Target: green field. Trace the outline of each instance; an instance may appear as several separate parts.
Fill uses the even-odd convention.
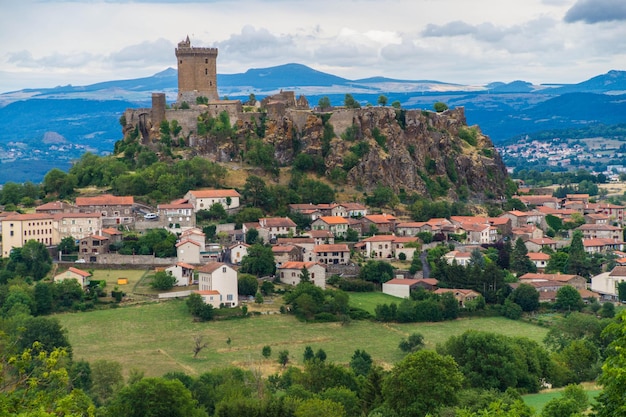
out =
[[[370,314],[374,315],[376,305],[382,304],[399,303],[402,299],[380,292],[350,292],[349,294],[350,306],[357,307],[369,312]]]
[[[78,313],[61,314],[56,316],[68,331],[75,358],[91,361],[99,359],[115,360],[121,363],[126,371],[133,367],[143,371],[148,376],[158,376],[170,371],[183,371],[194,376],[210,369],[232,365],[258,369],[265,374],[277,371],[276,359],[278,351],[286,349],[290,352],[292,362],[300,363],[305,346],[309,345],[315,350],[323,347],[331,361],[347,363],[355,349],[365,349],[378,363],[388,367],[404,356],[397,346],[401,339],[414,332],[420,332],[424,337],[427,348],[434,348],[437,343],[444,342],[449,336],[461,334],[468,329],[496,331],[510,336],[525,336],[540,342],[546,334],[547,329],[522,322],[499,318],[466,319],[437,323],[401,324],[390,323],[384,324],[365,321],[356,321],[344,326],[338,323],[302,323],[292,316],[279,314],[255,316],[248,319],[217,321],[203,323],[195,322],[187,312],[184,301],[163,302]],[[209,345],[195,361],[192,357],[193,337],[201,334]],[[272,346],[272,358],[264,362],[260,352],[264,345]],[[233,341],[229,347],[226,342],[229,337]]]
[[[562,389],[554,389],[535,394],[524,395],[523,399],[526,404],[534,409],[536,415],[540,415],[543,408],[546,403],[555,398],[560,398]],[[591,383],[585,383],[584,385],[591,403],[593,400],[600,392],[599,387]]]

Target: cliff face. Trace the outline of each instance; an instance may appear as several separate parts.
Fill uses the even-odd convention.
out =
[[[344,182],[368,192],[379,185],[390,187],[397,192],[417,193],[435,198],[446,197],[453,199],[479,197],[497,198],[503,195],[507,176],[505,167],[490,139],[482,134],[478,127],[467,127],[463,107],[439,113],[416,110],[398,110],[391,107],[369,107],[358,109],[339,108],[329,112],[317,113],[303,107],[290,107],[281,102],[273,102],[267,105],[265,113],[242,111],[241,106],[225,102],[219,106],[196,106],[189,110],[168,110],[165,118],[170,122],[176,121],[182,129],[180,136],[190,149],[189,155],[201,155],[219,162],[237,159],[248,152],[249,138],[273,145],[274,157],[282,167],[291,165],[298,154],[303,153],[324,161],[326,176],[340,183]],[[141,134],[143,143],[158,149],[160,123],[150,123],[148,110],[138,109],[126,114],[125,135],[137,128]],[[216,129],[214,133],[199,135],[199,121],[219,117],[227,112],[232,128],[227,131]],[[142,125],[140,116],[148,121]],[[210,124],[208,129],[215,128],[216,124]]]
[[[301,152],[324,157],[327,175],[335,169],[345,170],[348,183],[369,191],[379,185],[390,187],[396,191],[416,192],[425,196],[454,198],[480,196],[498,197],[503,195],[507,175],[505,167],[490,139],[482,134],[477,127],[467,127],[463,107],[438,113],[415,110],[402,111],[387,107],[371,107],[360,109],[342,109],[323,115],[308,112],[304,117],[302,113],[286,111],[281,117],[267,121],[265,140],[274,145],[276,158],[283,164],[290,164],[294,157],[294,149],[299,148]],[[329,137],[329,126],[335,134],[329,143],[324,143]]]

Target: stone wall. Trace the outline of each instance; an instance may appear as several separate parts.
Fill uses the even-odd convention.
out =
[[[170,258],[157,258],[152,255],[126,255],[114,254],[97,254],[97,264],[102,265],[114,265],[118,264],[129,265],[158,266],[166,266],[175,264],[178,259],[174,257]]]

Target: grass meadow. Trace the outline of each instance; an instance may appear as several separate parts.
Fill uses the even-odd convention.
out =
[[[188,312],[184,300],[169,301],[84,312],[60,314],[56,316],[67,330],[75,358],[91,361],[102,359],[120,362],[127,373],[132,367],[145,372],[145,376],[159,376],[170,371],[181,371],[194,375],[216,368],[232,365],[258,370],[267,375],[278,370],[277,357],[280,350],[289,350],[291,363],[301,363],[305,346],[309,345],[315,350],[323,348],[332,362],[348,363],[355,349],[364,349],[381,365],[389,367],[402,358],[403,354],[398,348],[399,341],[415,331],[424,335],[426,348],[431,349],[451,336],[460,334],[469,329],[494,331],[511,336],[525,336],[540,343],[548,329],[519,321],[512,321],[501,317],[464,319],[449,322],[404,324],[354,321],[344,326],[338,323],[304,323],[289,315],[266,314],[243,319],[206,322],[194,322]],[[197,359],[193,359],[194,336],[202,336],[208,347],[200,353]],[[272,346],[272,356],[266,361],[260,351],[264,345]]]
[[[555,398],[560,398],[563,388],[559,389],[554,389],[546,390],[540,393],[523,395],[523,399],[525,403],[533,408],[535,412],[535,415],[540,415],[543,408],[546,403]],[[582,383],[583,386],[587,392],[590,402],[593,403],[593,399],[600,393],[600,387],[599,387],[593,383]]]

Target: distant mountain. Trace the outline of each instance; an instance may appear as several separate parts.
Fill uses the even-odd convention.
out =
[[[350,93],[364,106],[377,104],[379,95],[386,95],[388,104],[398,100],[404,108],[431,109],[436,101],[446,102],[451,108],[464,106],[468,124],[476,124],[496,143],[523,134],[549,129],[573,128],[598,123],[625,123],[626,72],[615,70],[576,84],[537,85],[520,80],[509,83],[496,82],[485,85],[464,85],[432,80],[406,80],[377,77],[352,80],[315,70],[301,64],[292,63],[274,67],[253,69],[239,74],[217,74],[219,93],[232,99],[247,99],[251,92],[259,99],[282,90],[294,90],[298,96],[304,93],[313,107],[325,95],[333,105],[342,105],[345,94]],[[169,103],[177,97],[177,71],[171,67],[150,77],[102,82],[85,86],[61,86],[53,88],[33,88],[0,94],[0,183],[10,180],[40,180],[49,167],[45,162],[70,160],[86,150],[98,153],[110,152],[115,141],[122,137],[118,119],[126,108],[150,106],[152,92],[164,92]],[[28,166],[32,171],[9,168],[18,164],[23,168],[27,159],[35,159],[42,162]],[[43,142],[44,137],[64,138],[65,144]]]

